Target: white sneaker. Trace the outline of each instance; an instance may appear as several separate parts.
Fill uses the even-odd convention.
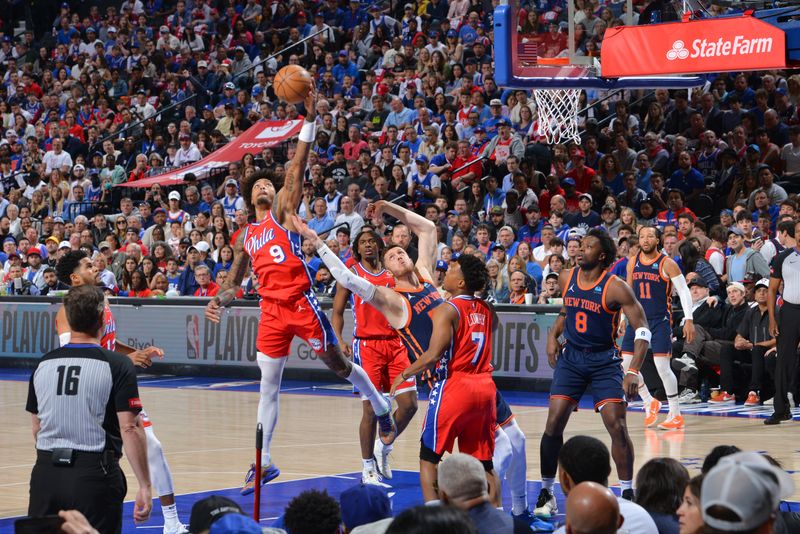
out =
[[[680,404],[694,404],[702,402],[699,395],[695,390],[687,389],[679,396],[678,400]]]
[[[791,410],[795,407],[793,395],[790,391],[788,394],[787,392],[789,410],[790,409]],[[774,395],[773,397],[761,403],[765,406],[773,406],[774,404]]]
[[[787,392],[788,400],[788,406],[790,411],[795,408],[795,404],[794,400],[793,395],[790,391],[788,394]]]
[[[675,358],[674,362],[678,362],[682,366],[682,370],[687,371],[697,370],[696,361],[690,357],[686,352],[679,358]]]
[[[163,530],[164,534],[188,534],[189,532],[186,526],[178,522],[173,525],[165,525]]]
[[[378,472],[374,469],[370,469],[368,470],[363,470],[362,475],[361,482],[364,484],[375,485],[383,487],[388,487],[386,484],[382,483],[382,478]]]
[[[536,505],[533,512],[536,517],[548,519],[558,514],[558,508],[556,499],[553,492],[544,488],[542,488],[538,497]]]
[[[770,398],[770,399],[763,401],[763,405],[766,406],[773,406],[774,404],[774,397]]]
[[[392,479],[392,472],[389,459],[391,453],[391,449],[387,450],[386,448],[380,440],[375,440],[374,455],[378,472],[384,478],[390,480]]]

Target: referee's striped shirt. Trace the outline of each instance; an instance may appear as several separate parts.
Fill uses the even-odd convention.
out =
[[[26,411],[37,414],[41,424],[37,438],[36,449],[48,451],[58,448],[70,448],[78,451],[93,452],[112,450],[119,456],[122,452],[122,444],[117,412],[128,411],[137,413],[141,411],[135,368],[130,359],[122,355],[91,344],[68,344],[43,356],[31,376]]]

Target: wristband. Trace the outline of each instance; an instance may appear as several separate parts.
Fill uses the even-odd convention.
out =
[[[650,344],[651,338],[651,333],[649,329],[645,327],[641,327],[636,329],[635,336],[634,340],[643,340]]]
[[[628,374],[636,376],[640,376],[638,375],[640,374],[638,370],[631,368],[630,368],[625,372],[626,376]]]
[[[315,142],[316,121],[304,121],[303,125],[299,134],[299,141],[301,141],[309,144]]]

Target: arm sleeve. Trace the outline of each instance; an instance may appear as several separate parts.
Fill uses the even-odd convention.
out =
[[[330,270],[333,277],[347,289],[361,298],[366,302],[370,302],[373,298],[376,292],[376,286],[365,279],[353,274],[344,264],[337,255],[330,250],[324,242],[320,241],[321,245],[316,249],[321,259]]]
[[[692,312],[693,308],[691,294],[683,274],[680,274],[675,277],[671,277],[671,280],[675,287],[679,298],[684,315],[684,318],[688,320],[692,320],[693,316]]]

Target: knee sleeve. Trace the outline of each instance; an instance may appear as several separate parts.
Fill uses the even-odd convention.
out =
[[[261,372],[260,393],[257,421],[262,424],[264,435],[264,441],[262,451],[262,463],[268,466],[271,460],[270,453],[270,446],[274,430],[277,424],[279,409],[279,394],[283,369],[287,358],[271,358],[261,353],[257,353],[257,361]]]
[[[158,497],[174,494],[172,475],[164,454],[162,446],[155,434],[151,426],[145,428],[148,462],[152,485]]]
[[[664,386],[667,396],[673,396],[678,394],[678,386],[677,379],[671,368],[671,359],[666,357],[655,357],[654,361],[656,368]]]
[[[498,427],[495,433],[495,445],[493,457],[493,462],[497,469],[497,473],[500,479],[504,479],[506,473],[512,462],[513,452],[512,446],[509,438],[503,428]]]

